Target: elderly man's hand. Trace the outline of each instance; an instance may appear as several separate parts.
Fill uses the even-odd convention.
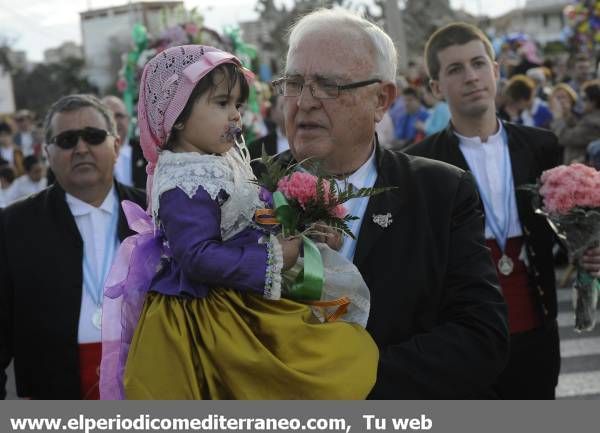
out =
[[[325,243],[331,248],[336,251],[342,248],[343,242],[343,234],[339,231],[334,229],[329,226],[319,223],[315,223],[315,229],[321,234],[314,234],[310,236],[314,241],[318,242]]]
[[[600,247],[594,247],[596,248],[591,248],[586,251],[580,261],[581,266],[592,276],[597,278],[600,277]]]

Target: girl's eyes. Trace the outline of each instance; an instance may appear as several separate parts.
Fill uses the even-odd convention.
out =
[[[216,104],[222,108],[226,108],[229,104],[229,101],[227,100],[218,100],[217,99]],[[245,104],[241,103],[236,103],[235,106],[237,110],[240,110],[244,108],[245,106]]]

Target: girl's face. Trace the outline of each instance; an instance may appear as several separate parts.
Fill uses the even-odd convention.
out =
[[[221,71],[214,76],[216,85],[197,99],[194,104],[190,116],[184,124],[178,135],[178,141],[173,150],[179,152],[196,152],[206,154],[221,154],[226,152],[234,145],[233,136],[227,133],[231,126],[241,127],[240,101],[241,97],[240,82],[237,82],[229,94],[228,91],[227,78]]]

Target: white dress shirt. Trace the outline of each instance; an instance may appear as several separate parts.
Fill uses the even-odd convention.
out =
[[[283,133],[279,127],[276,128],[277,144],[277,153],[280,153],[289,149],[289,143],[287,138]]]
[[[20,199],[36,193],[46,188],[47,184],[47,178],[43,177],[37,182],[32,181],[27,174],[25,174],[17,178],[10,187],[10,191],[7,196],[9,203],[11,203]]]
[[[115,166],[114,174],[117,181],[128,186],[133,186],[132,159],[132,149],[128,139],[126,142],[122,143],[120,149],[118,157]]]
[[[84,257],[89,258],[89,263],[96,275],[102,272],[103,262],[106,250],[114,246],[108,260],[109,265],[113,262],[118,244],[118,237],[116,227],[111,234],[106,233],[111,226],[112,219],[115,212],[118,219],[118,199],[114,185],[99,208],[97,208],[69,194],[66,194],[66,201],[74,217],[83,241],[84,251]],[[92,318],[98,307],[93,298],[88,292],[85,287],[82,287],[82,300],[79,320],[78,337],[78,343],[93,343],[101,341],[101,331],[93,325]],[[103,300],[103,284],[102,286],[99,300]]]
[[[508,217],[510,221],[508,238],[522,236],[522,230],[517,210],[510,155],[507,148],[508,144],[505,140],[505,135],[502,123],[498,121],[499,125],[498,132],[488,138],[487,142],[482,142],[480,137],[465,137],[455,132],[459,140],[459,146],[476,181],[481,196],[485,196],[489,201],[492,209],[486,209],[485,239],[495,239],[495,236],[489,226],[488,213],[492,212],[501,229],[504,227]],[[509,191],[505,191],[507,180],[503,171],[506,167],[510,180]],[[505,194],[510,194],[508,210],[508,216],[506,212]]]
[[[350,199],[344,205],[349,214],[359,218],[349,222],[349,226],[356,239],[353,239],[348,236],[344,236],[343,245],[339,252],[342,255],[352,262],[354,255],[358,236],[364,219],[366,209],[369,201],[369,197]],[[345,180],[336,180],[338,186],[342,191],[346,190],[348,184],[351,184],[355,189],[370,188],[374,186],[377,178],[377,167],[375,159],[375,146],[372,153],[365,163]]]
[[[0,157],[9,163],[11,166],[14,165],[14,148],[11,146],[7,147],[0,147]]]
[[[19,132],[20,140],[20,146],[24,157],[34,154],[34,140],[32,132]]]

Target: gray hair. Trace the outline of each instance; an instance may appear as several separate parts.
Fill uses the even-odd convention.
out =
[[[327,9],[323,8],[312,12],[304,16],[291,27],[289,35],[289,47],[287,56],[288,62],[291,51],[296,48],[299,42],[304,35],[316,29],[328,28],[335,29],[344,26],[355,29],[362,33],[373,46],[374,50],[375,68],[375,73],[380,79],[387,80],[394,82],[396,76],[397,62],[397,54],[396,49],[392,40],[380,27],[364,18],[359,14],[340,8]]]
[[[116,123],[111,110],[95,96],[84,94],[75,94],[62,97],[51,106],[44,120],[44,137],[47,144],[53,136],[51,125],[53,118],[57,113],[72,112],[87,107],[95,108],[102,116],[106,123],[108,132],[113,136],[117,137]]]

